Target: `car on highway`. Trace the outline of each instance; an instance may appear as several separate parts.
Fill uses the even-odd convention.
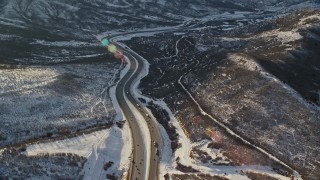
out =
[[[154,145],[157,149],[158,147],[158,143],[154,141],[153,142]]]
[[[159,156],[160,156],[160,152],[158,148],[156,148],[156,155]]]

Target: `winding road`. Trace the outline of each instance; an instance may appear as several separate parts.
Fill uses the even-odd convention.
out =
[[[140,74],[143,72],[145,64],[144,65],[143,59],[130,49],[122,47],[119,43],[113,42],[117,47],[123,51],[125,56],[127,56],[130,61],[130,66],[129,70],[125,75],[118,83],[116,89],[116,97],[124,115],[128,123],[131,130],[132,136],[133,145],[131,161],[129,170],[128,175],[128,179],[137,180],[147,179],[148,180],[155,180],[159,179],[159,168],[160,156],[161,150],[158,150],[158,146],[161,147],[161,137],[157,122],[156,122],[145,108],[138,100],[134,98],[133,91],[134,86],[135,82],[139,79]],[[150,136],[151,142],[146,144],[144,141],[145,138],[140,125],[138,123],[142,121],[147,125]],[[149,143],[150,147],[147,146]]]
[[[156,180],[160,179],[159,174],[159,165],[161,157],[161,153],[163,150],[163,143],[157,121],[153,118],[139,100],[135,99],[134,93],[135,83],[140,80],[145,67],[144,59],[126,46],[120,44],[114,41],[112,41],[117,47],[123,51],[125,56],[130,60],[130,69],[118,83],[116,89],[116,96],[123,113],[129,124],[131,131],[133,144],[132,157],[127,179],[134,180]],[[202,110],[198,104],[201,113],[211,118],[231,135],[254,148],[285,167],[293,171],[296,177],[300,177],[299,173],[287,164],[260,147],[253,144],[224,125],[217,120],[213,118]],[[147,125],[148,130],[142,129],[138,122],[142,122]],[[144,137],[146,130],[151,138]],[[183,86],[179,78],[179,84]],[[146,140],[152,141],[146,144]],[[173,29],[168,31],[173,31],[177,29]],[[197,101],[190,96],[192,100]],[[190,95],[186,89],[184,90]],[[130,34],[129,32],[124,34]]]

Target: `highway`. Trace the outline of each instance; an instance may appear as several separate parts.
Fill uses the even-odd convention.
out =
[[[159,164],[160,160],[162,143],[161,138],[160,131],[157,123],[143,106],[138,100],[134,98],[133,93],[133,88],[134,84],[144,69],[144,64],[143,59],[139,57],[136,53],[129,49],[124,48],[119,44],[113,42],[117,47],[123,51],[125,56],[127,56],[130,62],[130,66],[129,70],[125,75],[118,83],[116,87],[116,97],[122,111],[128,123],[131,130],[133,145],[132,153],[131,162],[128,174],[128,179],[136,180],[140,180],[144,179],[149,180],[155,180],[159,179]],[[141,115],[143,122],[147,124],[151,138],[150,147],[145,147],[143,133],[141,132],[143,131],[138,124],[138,118],[134,115],[138,113]],[[146,155],[145,149],[150,150],[150,155],[148,159]]]
[[[142,116],[146,124],[147,123],[151,138],[151,144],[150,151],[151,155],[149,159],[144,159],[144,154],[141,145],[143,145],[143,138],[141,135],[141,131],[139,128],[137,120],[134,118],[128,121],[131,128],[133,140],[133,148],[134,146],[133,156],[134,162],[141,160],[147,163],[138,165],[138,170],[135,162],[131,164],[132,169],[129,171],[130,179],[138,180],[142,179],[151,180],[156,180],[160,179],[159,174],[159,164],[160,160],[158,154],[157,156],[156,148],[153,142],[157,142],[159,144],[160,156],[162,151],[161,147],[163,147],[161,139],[160,131],[157,124],[156,120],[152,119],[150,115],[142,106],[133,96],[131,91],[135,81],[138,77],[143,71],[144,67],[144,62],[142,58],[132,50],[123,47],[119,44],[115,43],[119,47],[123,49],[125,55],[129,58],[131,65],[130,70],[121,81],[125,83],[117,87],[116,91],[118,100],[120,106],[126,117],[130,117],[133,111],[138,111]],[[236,133],[228,127],[224,125],[220,122],[205,112],[184,86],[181,83],[181,79],[178,80],[179,84],[181,84],[183,88],[194,102],[198,105],[200,111],[203,115],[207,116],[214,121],[224,129],[230,134],[240,140],[244,143],[254,148],[280,164],[296,173],[300,176],[296,170],[282,161],[265,150],[251,143],[241,136]],[[141,169],[147,169],[149,170],[145,176],[136,176],[137,173],[141,172]],[[128,102],[118,97],[121,94],[127,98]],[[129,109],[127,103],[133,103],[133,108]],[[136,135],[136,134],[140,133],[140,136]],[[145,167],[149,164],[149,168]],[[125,115],[127,114],[130,116]]]

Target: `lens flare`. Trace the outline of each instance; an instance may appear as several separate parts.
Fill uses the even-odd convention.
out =
[[[108,51],[111,53],[115,53],[117,51],[117,47],[115,45],[111,44],[108,46]]]
[[[104,39],[101,41],[102,45],[102,46],[107,47],[108,47],[110,43],[108,39]]]
[[[123,55],[122,52],[121,53],[118,49],[114,54],[114,55],[117,59],[121,59]]]
[[[122,49],[118,49],[116,45],[112,44],[110,40],[107,38],[105,38],[100,41],[100,42],[103,47],[106,47],[109,52],[114,55],[114,57],[120,60],[121,60],[122,63],[127,63],[126,57],[125,56],[121,50]]]

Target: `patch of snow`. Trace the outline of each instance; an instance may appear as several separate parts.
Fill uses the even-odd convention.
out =
[[[35,156],[48,153],[53,155],[59,153],[71,153],[76,154],[80,156],[88,158],[92,152],[92,147],[97,144],[103,139],[106,139],[110,134],[110,130],[108,129],[109,130],[104,130],[95,132],[90,134],[85,134],[78,137],[52,142],[46,143],[34,144],[27,147],[26,154],[28,156]]]
[[[120,8],[128,8],[132,6],[131,4],[124,5],[120,5],[114,4],[107,2],[105,2],[107,6],[111,7]]]
[[[234,41],[238,41],[242,39],[243,39],[245,38],[240,38],[232,37],[234,38],[228,37],[221,37],[220,39],[224,41],[233,42]]]
[[[126,129],[127,132],[129,129],[128,125],[124,125],[124,130],[118,129],[120,128],[115,127],[109,130],[109,136],[102,138],[98,143],[91,146],[91,153],[83,169],[84,177],[83,179],[90,180],[101,179],[105,179],[106,174],[113,174],[117,176],[117,177],[121,177],[128,169],[128,158],[131,154],[131,137],[124,137],[123,133]],[[103,165],[108,162],[113,162],[114,164],[106,171],[103,170]]]
[[[187,33],[178,32],[172,33],[176,36],[185,35]]]
[[[36,40],[37,41],[30,43],[32,44],[48,46],[63,47],[89,47],[87,46],[95,47],[100,45],[97,43],[92,43],[76,41],[72,40],[73,41],[52,41]]]
[[[318,22],[320,21],[320,14],[314,14],[309,16],[308,16],[301,19],[300,20],[298,24],[298,25],[302,26],[307,27],[307,28],[312,26],[312,24],[308,24],[308,21],[314,20]]]
[[[21,24],[22,25],[26,23],[24,22],[19,20],[7,18],[5,17],[1,17],[0,15],[0,20],[3,21],[7,21],[11,23],[17,24]]]
[[[319,14],[315,14],[301,19],[300,18],[300,23],[304,23],[305,21],[315,19],[320,20],[320,18]]]
[[[80,8],[69,4],[57,1],[53,2],[56,4],[62,5],[62,6],[66,7],[67,10],[73,12],[78,12],[76,11],[80,10]]]
[[[174,160],[172,157],[173,153],[171,147],[171,141],[168,134],[167,133],[164,127],[158,123],[158,126],[159,128],[162,141],[160,149],[162,153],[161,154],[160,168],[159,177],[162,177],[170,171],[168,171],[169,165],[171,165],[172,164]],[[154,117],[151,118],[155,119]],[[148,110],[150,111],[149,108]]]
[[[51,63],[52,62],[56,62],[55,63],[59,62],[63,62],[74,61],[78,59],[87,58],[99,57],[104,55],[106,54],[95,54],[79,55],[68,55],[70,54],[66,51],[63,51],[64,55],[67,55],[65,56],[49,56],[45,55],[31,54],[35,57],[43,58],[45,59],[49,59]],[[17,61],[19,61],[18,58]]]
[[[277,37],[282,41],[280,42],[286,43],[295,41],[299,40],[303,38],[300,34],[299,32],[291,31],[287,31],[283,32],[281,31],[277,33]]]
[[[237,19],[241,19],[245,18],[245,14],[246,15],[252,14],[252,12],[240,11],[236,11],[232,14],[228,12],[225,12],[220,14],[212,15],[207,16],[199,19],[200,21],[204,21],[204,22],[208,21],[221,20],[226,20]]]
[[[240,65],[238,66],[243,66],[248,70],[253,71],[257,71],[262,70],[262,67],[258,64],[251,58],[243,56],[239,54],[229,54],[228,57],[228,59],[238,64]]]
[[[274,39],[280,42],[282,42],[282,44],[284,44],[292,42],[299,40],[303,38],[298,31],[298,29],[294,29],[290,31],[280,31],[279,29],[275,29],[277,30],[266,31],[260,34],[253,36],[249,38],[232,38],[224,37],[221,39],[229,41],[238,40],[247,40],[260,38],[267,39]]]
[[[208,46],[204,46],[199,44],[199,45],[196,46],[197,50],[200,52],[204,52],[208,50],[209,50]]]
[[[101,33],[95,36],[98,40],[102,40],[103,38],[110,37],[115,37],[110,39],[116,41],[118,41],[129,40],[134,37],[139,37],[152,36],[159,33],[173,31],[178,29],[183,25],[177,25],[179,26],[164,27],[150,28],[142,29],[131,31],[124,32],[116,31],[109,31]]]
[[[223,31],[229,31],[234,29],[234,27],[231,27],[227,28],[222,28]]]
[[[11,26],[19,28],[26,28],[26,26],[17,24],[17,23],[12,22],[8,22],[1,20],[0,19],[0,24],[3,25]]]
[[[117,41],[125,41],[130,40],[135,37],[146,37],[155,36],[153,35],[157,34],[161,32],[143,32],[139,33],[133,34],[128,34],[121,36],[119,36],[112,38],[112,40]]]
[[[192,160],[189,155],[192,148],[192,146],[191,142],[187,136],[185,134],[183,128],[182,128],[172,112],[167,105],[163,100],[157,100],[152,102],[154,102],[154,103],[166,111],[169,115],[170,119],[170,123],[172,123],[176,128],[177,132],[179,135],[179,143],[181,143],[182,147],[176,150],[176,151],[172,160],[174,160],[179,157],[180,157],[180,162],[185,165],[188,165],[193,166]]]
[[[20,37],[15,35],[1,34],[0,35],[0,40],[4,40],[2,41],[7,40],[5,41],[14,39],[18,38],[22,38]]]
[[[160,18],[155,16],[147,15],[142,16],[146,19],[153,20],[155,20],[159,21],[164,20]]]

